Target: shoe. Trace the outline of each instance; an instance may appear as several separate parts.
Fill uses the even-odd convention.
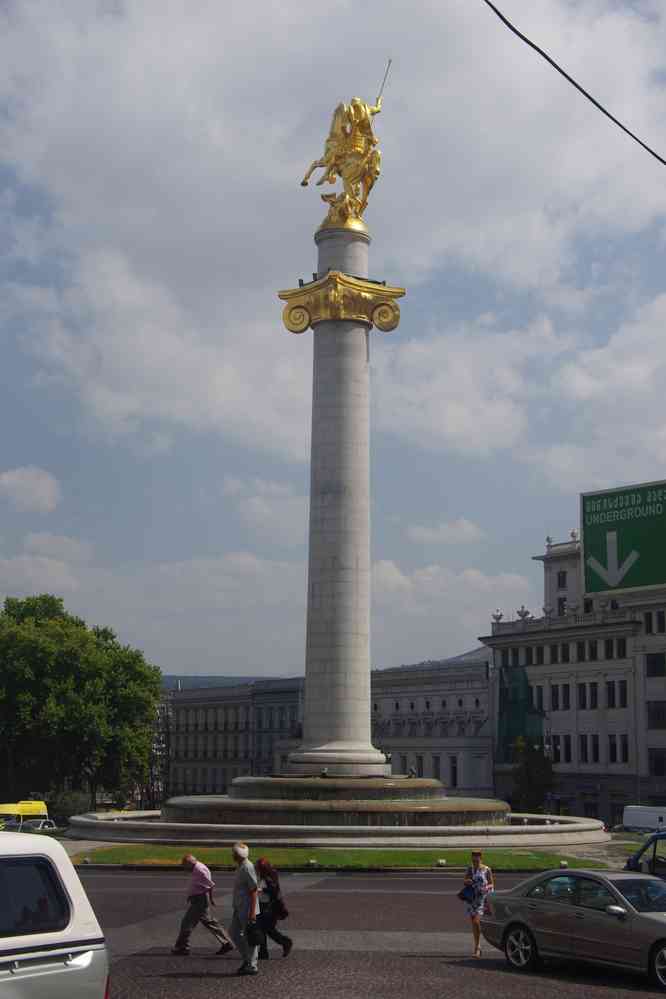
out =
[[[190,953],[189,947],[179,947],[175,946],[171,949],[171,953],[174,955],[188,956]]]
[[[238,970],[236,974],[240,976],[250,975],[254,975],[258,974],[258,969],[249,965],[242,965]]]
[[[232,944],[227,942],[221,945],[220,949],[217,951],[217,955],[224,955],[232,951],[234,948]]]
[[[293,947],[293,940],[289,940],[283,947],[283,958],[288,957]]]

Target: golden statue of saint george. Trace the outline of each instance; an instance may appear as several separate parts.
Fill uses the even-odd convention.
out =
[[[349,104],[341,103],[335,109],[323,156],[311,164],[301,183],[306,187],[315,170],[320,168],[325,171],[316,184],[334,183],[339,176],[343,185],[343,191],[338,194],[323,194],[322,199],[331,206],[322,226],[341,226],[366,229],[362,217],[367,204],[369,194],[380,173],[381,154],[378,148],[378,141],[373,132],[373,117],[381,111],[381,95],[374,106],[369,104],[354,96]]]

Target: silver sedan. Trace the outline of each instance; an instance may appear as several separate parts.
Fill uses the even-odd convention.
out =
[[[482,918],[482,932],[487,942],[504,952],[510,965],[520,971],[534,968],[542,957],[567,958],[649,974],[658,988],[666,991],[666,882],[651,876],[627,872],[603,872],[588,870],[552,870],[538,875],[506,891],[491,892],[487,897],[486,913]]]

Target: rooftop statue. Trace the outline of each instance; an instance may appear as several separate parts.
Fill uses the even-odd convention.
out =
[[[321,168],[324,172],[316,185],[334,184],[339,177],[344,189],[339,193],[322,194],[322,198],[330,207],[322,226],[345,226],[353,228],[366,228],[362,218],[370,192],[380,174],[381,155],[378,146],[378,141],[373,132],[373,117],[381,111],[382,101],[380,94],[375,105],[368,104],[356,96],[349,104],[341,103],[335,109],[323,156],[312,163],[301,182],[306,187],[314,171]]]

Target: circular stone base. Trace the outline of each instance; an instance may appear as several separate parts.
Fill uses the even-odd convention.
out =
[[[399,801],[441,799],[446,793],[440,781],[427,778],[416,778],[397,776],[388,778],[376,777],[342,777],[280,776],[271,777],[239,777],[234,780],[231,787],[229,797],[233,799],[245,799],[308,801],[366,800]]]

